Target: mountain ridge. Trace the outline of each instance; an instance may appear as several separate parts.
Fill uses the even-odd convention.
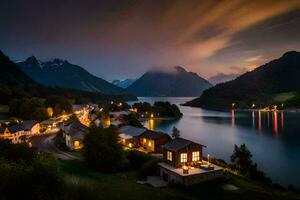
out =
[[[175,97],[190,96],[197,96],[201,94],[203,90],[204,90],[212,86],[208,81],[201,77],[197,74],[193,72],[187,72],[183,67],[179,66],[175,66],[167,71],[155,69],[149,71],[145,73],[131,85],[127,89],[133,93],[138,96],[167,96],[171,97],[171,96]]]
[[[23,61],[18,63],[18,64],[23,71],[34,80],[39,83],[46,86],[56,86],[69,89],[73,89],[91,92],[95,92],[100,93],[106,95],[116,95],[131,94],[125,90],[114,85],[105,80],[93,75],[89,72],[80,66],[71,63],[66,60],[56,58],[50,61],[43,62],[38,60],[36,57],[32,56]]]
[[[296,51],[290,51],[285,53],[279,58],[271,61],[261,66],[250,72],[246,72],[235,79],[234,80],[219,84],[203,92],[202,96],[184,104],[190,106],[201,107],[209,109],[230,109],[232,103],[236,103],[241,108],[247,108],[254,103],[264,106],[272,102],[275,95],[280,93],[289,92],[300,91],[300,84],[299,80],[300,74],[300,53]]]

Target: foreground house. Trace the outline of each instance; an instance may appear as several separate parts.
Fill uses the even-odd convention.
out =
[[[223,169],[220,167],[212,164],[203,160],[202,152],[202,148],[206,146],[181,138],[176,138],[163,146],[163,162],[159,163],[160,175],[163,179],[169,183],[174,184],[187,185],[185,186],[196,184],[208,180],[214,179],[223,176]]]
[[[62,128],[63,134],[65,138],[66,146],[71,150],[77,150],[82,148],[83,146],[83,141],[85,137],[85,136],[88,132],[88,127],[84,125],[79,122],[75,121],[69,121],[65,123]]]
[[[171,137],[167,134],[165,133],[148,130],[144,131],[139,137],[139,142],[140,146],[144,148],[147,152],[156,153],[162,153],[162,146],[169,142],[171,139]]]

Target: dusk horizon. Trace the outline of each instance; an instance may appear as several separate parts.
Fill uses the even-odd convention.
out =
[[[0,199],[11,200],[27,199],[34,200],[167,200],[197,200],[201,199],[216,200],[300,200],[300,26],[300,0],[74,0],[8,0],[0,3]]]
[[[208,1],[161,1],[157,3],[149,1],[136,1],[128,0],[121,3],[116,1],[89,1],[84,3],[79,1],[65,2],[46,1],[42,2],[33,0],[24,2],[16,1],[3,2],[0,7],[1,15],[0,25],[4,28],[0,35],[0,48],[14,61],[21,61],[30,56],[34,56],[43,61],[59,58],[83,67],[93,74],[109,81],[117,79],[137,78],[150,69],[154,67],[168,68],[174,66],[182,66],[188,70],[195,72],[206,79],[219,74],[240,74],[259,66],[269,61],[279,57],[287,51],[300,51],[299,30],[300,17],[299,13],[300,5],[299,1],[272,1],[268,0],[253,2],[239,0],[235,1],[223,1],[219,3]]]

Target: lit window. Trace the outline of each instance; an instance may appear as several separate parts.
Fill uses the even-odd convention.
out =
[[[144,137],[143,142],[146,143],[146,139]]]
[[[148,143],[149,148],[150,147],[152,146],[152,145],[150,141]]]
[[[195,152],[192,152],[192,161],[199,161],[200,159],[200,155],[199,151]]]
[[[132,143],[129,143],[129,147],[132,148]]]
[[[172,152],[168,151],[167,152],[167,160],[172,161]]]
[[[80,142],[78,141],[74,141],[74,145],[75,149],[79,148],[80,146]]]
[[[181,153],[180,156],[180,162],[183,163],[187,162],[187,153]]]

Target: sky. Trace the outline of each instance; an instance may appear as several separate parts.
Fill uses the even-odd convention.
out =
[[[59,58],[81,66],[93,74],[110,81],[117,79],[134,78],[138,77],[153,67],[166,69],[179,65],[206,78],[214,76],[240,74],[250,70],[280,56],[287,51],[293,50],[300,51],[300,0],[92,0],[1,0],[0,5],[0,49],[14,61],[19,61],[33,55],[43,61]]]

